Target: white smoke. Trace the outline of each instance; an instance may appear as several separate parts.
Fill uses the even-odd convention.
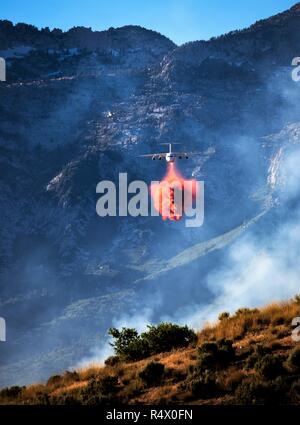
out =
[[[104,364],[104,361],[110,356],[114,354],[113,348],[111,344],[112,342],[112,338],[104,338],[103,340],[99,340],[99,342],[91,349],[90,353],[71,369],[77,369],[89,367],[94,364],[99,365]],[[137,313],[127,314],[113,320],[112,328],[113,327],[120,329],[123,327],[134,328],[140,333],[147,330],[147,326],[152,320],[153,311],[150,307],[144,309]]]
[[[299,280],[300,272],[300,211],[298,207],[292,212],[287,206],[285,210],[287,218],[277,229],[262,239],[252,234],[248,234],[235,242],[231,247],[226,264],[208,277],[208,286],[214,296],[214,300],[204,308],[193,307],[192,311],[188,312],[179,320],[199,329],[205,322],[215,320],[220,312],[225,311],[232,312],[241,307],[256,307],[277,300],[288,299],[300,291],[300,284]],[[278,179],[283,183],[281,201],[287,204],[299,197],[300,185],[300,149],[298,148],[283,157],[279,172]],[[290,212],[294,218],[289,219]]]

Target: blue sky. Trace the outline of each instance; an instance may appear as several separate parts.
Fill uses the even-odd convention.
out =
[[[206,39],[232,30],[246,27],[258,20],[265,18],[289,8],[296,3],[296,0],[41,0],[1,0],[0,11],[0,19],[8,19],[14,22],[26,22],[41,27],[49,26],[51,28],[56,27],[66,30],[74,26],[80,25],[90,27],[95,30],[102,30],[112,27],[117,27],[130,24],[139,25],[158,31],[167,36],[177,44],[195,40]]]

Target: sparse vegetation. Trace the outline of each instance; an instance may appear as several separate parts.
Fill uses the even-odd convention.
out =
[[[300,370],[300,346],[298,346],[293,349],[288,358],[288,364],[294,371],[299,372]]]
[[[227,367],[231,361],[233,361],[235,357],[235,349],[233,348],[232,341],[223,339],[216,342],[208,342],[201,344],[198,350],[199,354],[197,367],[201,370],[210,370],[221,369]]]
[[[237,404],[249,405],[256,404],[272,404],[276,405],[280,404],[284,404],[288,401],[287,398],[288,390],[287,386],[285,382],[279,379],[274,381],[266,382],[255,379],[251,380],[243,381],[237,388],[234,395],[233,401]]]
[[[228,312],[224,312],[222,313],[218,316],[218,320],[220,321],[224,320],[229,319],[230,315]]]
[[[194,331],[188,328],[168,323],[150,326],[146,332],[140,334],[134,329],[127,328],[110,330],[116,355],[107,358],[104,366],[96,366],[83,370],[72,371],[50,377],[45,385],[5,388],[0,391],[0,404],[62,404],[66,405],[83,404],[110,404],[114,403],[145,404],[173,403],[178,404],[194,403],[233,404],[300,404],[300,347],[291,338],[293,317],[300,316],[300,302],[297,297],[289,302],[269,305],[261,309],[239,309],[233,316],[222,312],[216,325],[208,325],[196,335]]]
[[[198,398],[207,399],[213,397],[217,394],[218,390],[218,388],[216,382],[215,375],[214,375],[207,370],[202,373],[193,377],[190,382],[190,389],[193,396]]]
[[[120,362],[120,357],[118,356],[109,356],[105,361],[105,365],[109,366],[113,366],[112,367],[116,365]]]
[[[151,362],[146,365],[146,367],[139,373],[139,377],[144,381],[146,385],[150,386],[159,384],[161,381],[165,370],[165,366],[161,363],[157,362]]]
[[[270,380],[274,379],[279,376],[284,374],[284,370],[282,362],[282,359],[278,356],[270,354],[269,354],[257,361],[255,365],[255,369],[261,377]]]

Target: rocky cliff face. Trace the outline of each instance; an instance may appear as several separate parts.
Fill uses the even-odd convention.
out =
[[[1,272],[0,315],[7,319],[8,342],[1,345],[0,381],[2,385],[21,383],[41,379],[53,372],[76,364],[95,346],[103,344],[103,336],[110,325],[132,317],[147,321],[170,317],[180,320],[180,314],[193,306],[198,309],[212,301],[216,294],[208,278],[223,263],[232,242],[249,231],[270,235],[278,223],[286,220],[286,204],[281,201],[285,189],[284,158],[298,148],[300,127],[298,100],[300,85],[291,80],[291,59],[300,55],[300,9],[299,4],[287,12],[257,23],[248,29],[207,41],[194,42],[178,47],[165,37],[152,31],[131,26],[100,32],[75,27],[67,32],[42,30],[23,24],[13,25],[7,21],[0,21],[0,56],[7,60],[7,83],[0,83],[0,150],[1,172],[0,262]],[[186,229],[183,223],[162,222],[160,218],[99,218],[96,214],[96,184],[104,178],[117,182],[119,172],[128,172],[129,179],[156,180],[164,175],[166,166],[138,158],[139,154],[160,150],[162,142],[178,142],[187,150],[203,151],[203,156],[180,165],[182,174],[205,180],[205,225],[199,229]],[[294,197],[288,217],[297,209]]]

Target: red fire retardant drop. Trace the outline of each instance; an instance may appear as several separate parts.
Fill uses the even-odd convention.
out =
[[[197,185],[195,180],[187,180],[183,178],[176,168],[174,163],[168,163],[168,168],[167,173],[160,183],[152,183],[151,187],[150,189],[154,207],[160,214],[163,220],[179,221],[183,216],[185,211],[192,207],[192,203],[196,196]],[[176,204],[174,193],[175,189],[182,190],[181,205]],[[184,189],[190,193],[184,197]],[[184,182],[190,182],[186,184],[184,188]]]

